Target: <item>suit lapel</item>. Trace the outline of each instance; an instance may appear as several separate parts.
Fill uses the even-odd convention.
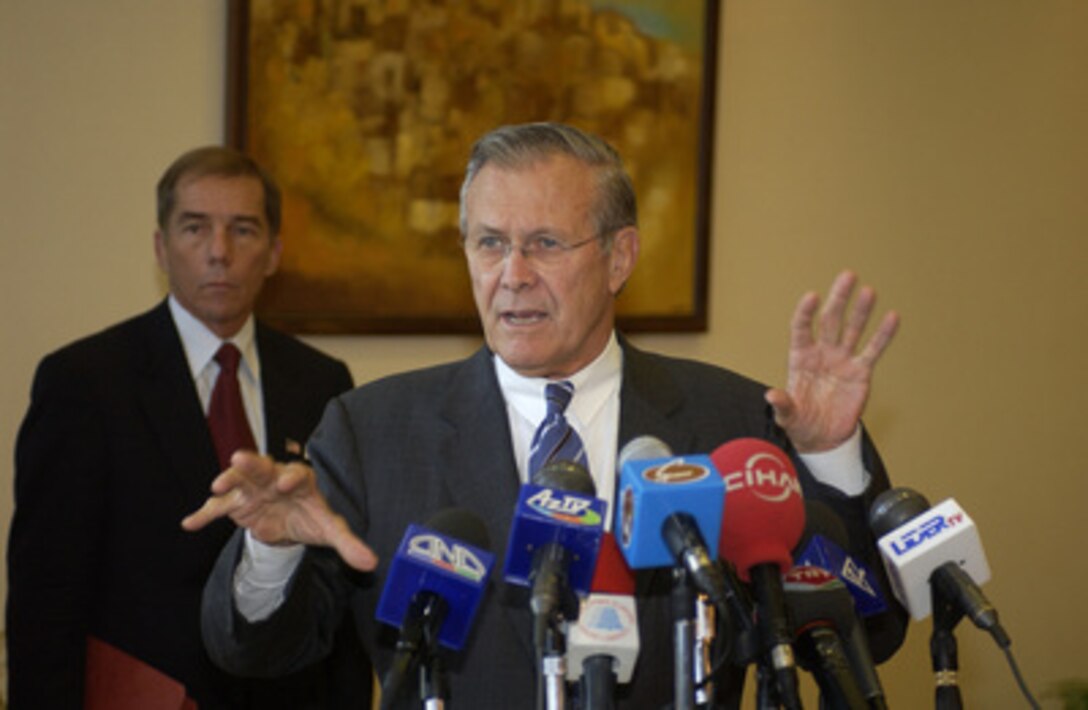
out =
[[[139,350],[134,365],[139,400],[150,427],[156,436],[172,474],[171,478],[179,483],[188,505],[199,505],[206,498],[211,480],[219,471],[214,447],[178,334],[165,301],[143,318],[139,332]]]
[[[500,557],[505,546],[512,512],[520,485],[513,455],[505,403],[495,375],[490,352],[484,347],[467,361],[462,375],[456,378],[440,407],[441,416],[449,426],[449,439],[446,446],[452,476],[446,477],[449,493],[455,504],[478,511],[487,526],[493,550]]]
[[[619,428],[619,448],[638,436],[651,435],[660,438],[676,453],[696,453],[690,449],[697,443],[694,434],[682,425],[683,394],[666,370],[660,367],[652,357],[630,345],[625,339],[621,338],[624,354],[621,394],[621,408]]]
[[[293,421],[298,409],[292,406],[295,384],[300,381],[298,373],[293,372],[289,362],[283,357],[273,338],[268,337],[265,328],[257,321],[255,334],[261,365],[261,382],[264,413],[265,438],[267,453],[277,460],[282,461],[301,456],[305,441],[292,441],[299,446],[297,451],[288,440],[289,432],[296,430]]]
[[[527,597],[520,588],[509,586],[503,580],[506,548],[520,485],[512,448],[505,401],[495,375],[491,352],[485,347],[464,363],[465,367],[446,397],[440,411],[449,428],[448,459],[453,477],[446,477],[450,495],[456,505],[476,511],[486,525],[496,562],[492,578],[494,585],[490,593],[519,639],[528,658],[533,656]]]
[[[696,437],[683,423],[684,395],[667,371],[652,357],[630,345],[624,338],[619,339],[624,349],[624,361],[621,391],[621,409],[619,431],[619,448],[638,436],[651,435],[663,440],[675,454],[695,453]],[[671,587],[671,571],[667,568],[638,570],[636,574],[636,592],[641,609],[653,590]]]

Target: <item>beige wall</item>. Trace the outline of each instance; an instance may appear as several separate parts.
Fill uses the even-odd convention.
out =
[[[729,365],[769,382],[782,381],[789,313],[803,289],[824,288],[838,268],[850,265],[881,290],[882,304],[902,311],[902,333],[881,366],[867,418],[894,477],[936,501],[955,495],[981,528],[995,578],[985,588],[1001,611],[1019,661],[1037,694],[1061,677],[1088,676],[1082,640],[1088,633],[1081,559],[1088,486],[1077,447],[1088,380],[1082,348],[1088,347],[1088,198],[1088,5],[1077,0],[926,0],[901,4],[868,0],[728,0],[723,13],[715,159],[710,328],[707,334],[637,337],[640,345]],[[10,518],[11,453],[35,363],[45,352],[153,304],[163,293],[152,254],[153,184],[165,164],[187,146],[222,140],[225,9],[222,0],[4,0],[0,5],[0,321],[0,480],[0,520]],[[359,380],[468,353],[476,343],[465,338],[325,337],[313,341],[347,360]],[[958,633],[966,705],[987,708],[1022,707],[1003,657],[981,633],[962,625]],[[931,706],[927,621],[913,625],[906,648],[881,671],[893,708]]]

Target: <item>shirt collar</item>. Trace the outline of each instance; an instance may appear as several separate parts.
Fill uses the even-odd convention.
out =
[[[232,337],[224,341],[180,304],[172,294],[168,297],[168,304],[185,352],[191,373],[196,377],[207,367],[223,342],[233,342],[241,351],[243,371],[248,372],[255,381],[259,381],[260,372],[255,340],[255,323],[253,315],[249,315],[241,329]]]
[[[594,361],[581,370],[566,378],[575,386],[575,396],[567,410],[578,421],[589,422],[598,414],[614,391],[618,391],[622,366],[622,352],[614,331],[603,350]],[[496,353],[493,359],[499,383],[509,406],[530,422],[539,423],[546,414],[544,388],[551,380],[547,378],[522,376],[507,365]]]

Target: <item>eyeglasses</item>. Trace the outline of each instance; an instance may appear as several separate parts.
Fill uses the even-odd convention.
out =
[[[495,235],[484,235],[463,241],[469,259],[483,267],[493,267],[506,259],[515,247],[527,261],[546,267],[562,263],[569,253],[598,239],[594,236],[575,243],[568,243],[556,238],[544,235],[531,236],[524,244],[516,246],[507,237]]]

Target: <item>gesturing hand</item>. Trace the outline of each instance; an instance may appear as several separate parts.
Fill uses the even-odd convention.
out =
[[[874,367],[898,329],[899,315],[892,310],[884,316],[860,352],[856,351],[875,304],[875,291],[867,286],[861,287],[847,317],[847,306],[857,282],[856,274],[844,270],[835,278],[819,317],[817,333],[812,326],[821,300],[816,293],[805,294],[799,302],[792,320],[786,389],[772,388],[766,394],[766,401],[773,407],[777,424],[783,428],[799,452],[808,453],[830,450],[845,442],[854,432],[869,395]]]
[[[211,486],[212,494],[200,509],[183,519],[181,525],[186,531],[195,531],[222,517],[230,517],[238,526],[247,528],[256,539],[267,544],[299,543],[332,547],[350,566],[363,571],[373,570],[378,561],[372,550],[352,532],[343,517],[333,512],[317,487],[315,474],[311,468],[301,463],[282,464],[251,452],[239,451],[232,456],[231,467],[216,477]]]

